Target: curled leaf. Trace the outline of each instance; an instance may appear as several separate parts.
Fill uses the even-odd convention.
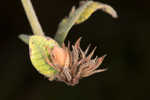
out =
[[[78,19],[77,18],[76,24],[79,24],[87,20],[95,11],[100,10],[101,10],[109,14],[114,18],[117,18],[117,14],[115,10],[110,6],[109,5],[98,2],[91,2],[84,10]],[[86,1],[82,1],[82,2],[81,6],[82,5],[86,3]]]
[[[35,36],[31,36],[29,40],[29,44],[30,56],[31,61],[36,70],[37,70],[42,74],[47,77],[53,79],[51,78],[55,78],[54,77],[57,72],[55,69],[46,62],[46,57],[49,57],[47,49],[47,47],[49,48],[53,48],[54,46],[58,46],[57,42],[51,38],[49,37],[41,36],[33,35]]]
[[[55,40],[60,44],[62,44],[64,41],[68,33],[72,27],[73,25],[82,23],[83,22],[87,20],[95,11],[100,10],[101,10],[111,15],[113,18],[117,18],[117,14],[115,10],[110,6],[109,5],[98,2],[92,1],[82,1],[80,6],[76,9],[73,5],[71,12],[70,10],[69,16],[64,18],[61,22],[58,27],[58,29],[56,33]]]

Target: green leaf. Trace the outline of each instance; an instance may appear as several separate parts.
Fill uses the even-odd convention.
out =
[[[49,37],[34,35],[30,37],[29,41],[30,57],[32,63],[36,70],[38,71],[45,76],[49,78],[53,78],[57,72],[53,67],[54,66],[50,66],[46,61],[46,57],[49,57],[48,50],[47,52],[47,47],[49,48],[53,48],[55,46],[59,46],[57,42],[51,38]]]
[[[117,14],[115,10],[110,6],[109,5],[98,2],[91,2],[84,10],[81,14],[79,18],[76,20],[76,24],[79,24],[87,20],[95,11],[100,10],[101,10],[109,14],[114,18],[117,18]],[[87,2],[85,1],[83,1],[82,0],[81,5],[83,5]]]
[[[117,14],[115,10],[110,6],[109,5],[98,2],[90,1],[82,1],[80,6],[76,9],[75,9],[74,5],[73,7],[69,14],[69,16],[63,19],[60,24],[59,23],[58,29],[56,33],[55,40],[60,44],[62,44],[64,41],[68,33],[72,27],[73,25],[78,24],[79,24],[85,21],[97,10],[101,10],[111,15],[112,17],[117,18]]]
[[[28,35],[22,34],[17,37],[24,42],[24,43],[29,44],[29,37],[31,36]]]

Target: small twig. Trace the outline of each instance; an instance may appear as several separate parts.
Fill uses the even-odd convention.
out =
[[[33,34],[38,35],[44,35],[44,33],[40,24],[34,10],[32,5],[31,0],[21,0],[26,13],[27,17],[32,28]]]

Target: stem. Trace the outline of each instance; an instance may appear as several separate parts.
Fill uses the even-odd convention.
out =
[[[59,25],[54,39],[55,39],[61,46],[62,42],[63,44],[69,32],[73,25],[75,25],[75,23],[78,19],[82,13],[91,2],[92,4],[92,1],[89,1],[87,2],[83,5],[81,6],[72,13],[72,12],[71,10],[71,15],[69,15],[69,17],[63,19]],[[71,9],[74,10],[74,9],[75,8]]]
[[[34,10],[32,5],[31,0],[21,0],[25,11],[30,24],[33,32],[35,35],[44,35],[44,33],[40,24]]]

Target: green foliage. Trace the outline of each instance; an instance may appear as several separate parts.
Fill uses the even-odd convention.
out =
[[[76,20],[76,24],[79,24],[87,20],[95,11],[100,10],[101,10],[109,14],[113,17],[116,18],[117,16],[116,12],[115,11],[111,6],[98,2],[94,2],[90,1],[90,3],[88,5],[81,14],[79,18]],[[82,0],[81,5],[83,5],[87,2],[85,1],[83,1]]]
[[[79,24],[85,21],[97,10],[101,10],[111,15],[112,17],[117,18],[117,14],[115,10],[110,6],[99,2],[89,1],[82,1],[80,6],[79,6],[76,10],[74,6],[70,12],[69,16],[63,19],[60,24],[59,23],[58,29],[56,33],[55,40],[58,41],[59,44],[62,44],[64,41],[68,33],[72,27],[73,25],[78,24]]]
[[[35,36],[30,36],[29,42],[30,54],[30,58],[32,63],[36,69],[37,70],[42,74],[47,77],[49,78],[53,78],[57,71],[52,67],[54,66],[51,66],[47,63],[45,59],[47,58],[45,57],[50,58],[49,54],[48,53],[47,48],[53,48],[54,46],[58,46],[57,42],[51,38],[49,37],[42,36],[38,36],[34,35]]]

